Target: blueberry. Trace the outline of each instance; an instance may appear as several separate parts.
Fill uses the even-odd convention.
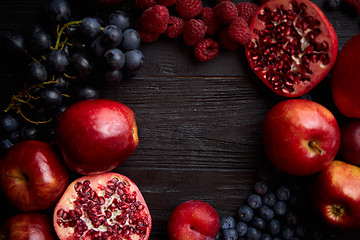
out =
[[[294,229],[288,226],[284,226],[281,231],[281,237],[285,240],[289,240],[293,237],[294,233]]]
[[[0,141],[0,148],[1,152],[5,153],[7,151],[13,146],[13,142],[12,144],[9,139],[4,139]]]
[[[242,205],[244,206],[240,206],[238,210],[238,215],[240,220],[244,222],[250,222],[253,217],[254,213],[252,209],[248,206],[246,205]]]
[[[16,130],[19,126],[20,122],[18,118],[14,115],[10,113],[6,113],[1,117],[0,121],[0,125],[1,129],[7,132],[11,132]]]
[[[271,235],[270,235],[266,233],[264,234],[262,234],[262,236],[261,240],[272,240],[272,239]]]
[[[306,233],[306,228],[302,225],[297,225],[295,228],[295,235],[301,238],[305,237]]]
[[[293,211],[288,211],[285,215],[285,220],[288,224],[293,225],[297,225],[298,221],[298,218],[295,212]]]
[[[284,215],[287,211],[287,206],[286,202],[282,201],[277,201],[273,207],[274,213],[277,215]]]
[[[255,228],[259,230],[264,230],[266,227],[266,221],[261,218],[257,216],[254,216],[252,220],[251,221],[251,225]]]
[[[37,137],[39,133],[37,128],[29,126],[25,126],[21,128],[20,133],[22,139],[25,140],[35,140]]]
[[[254,186],[254,189],[257,194],[261,195],[265,194],[268,190],[268,184],[264,181],[258,181],[260,182],[256,182]]]
[[[262,196],[262,200],[263,204],[271,207],[275,205],[277,199],[276,198],[275,194],[272,192],[268,192],[266,193]]]
[[[246,239],[257,240],[261,240],[261,232],[258,230],[252,227],[249,227],[247,232],[246,233]]]
[[[341,2],[341,0],[328,0],[328,4],[331,9],[335,9],[335,10],[340,8]]]
[[[124,31],[123,36],[123,40],[120,46],[123,51],[127,51],[139,48],[141,40],[140,37],[139,33],[134,29],[128,29]]]
[[[263,205],[259,208],[258,212],[259,216],[266,221],[267,221],[271,220],[274,216],[274,212],[273,209],[268,206],[264,205]]]
[[[237,230],[239,237],[241,237],[245,235],[247,231],[248,227],[246,223],[244,222],[238,222],[235,227],[236,231]]]
[[[260,196],[256,194],[252,194],[248,197],[247,201],[248,205],[253,209],[258,209],[262,204],[262,200]]]
[[[285,201],[289,200],[291,195],[291,191],[289,187],[285,186],[281,186],[276,189],[276,194],[277,198],[281,201]]]
[[[229,228],[231,229],[225,229],[222,231],[223,239],[224,240],[236,240],[238,239],[238,235],[237,231],[233,228]]]
[[[268,224],[268,230],[270,234],[274,236],[279,234],[281,230],[281,224],[279,220],[277,219],[272,219]]]
[[[9,141],[14,144],[15,144],[21,141],[21,138],[20,131],[16,130],[16,131],[11,132],[9,136]]]
[[[105,82],[110,85],[115,85],[121,82],[123,78],[123,72],[120,70],[111,70],[113,71],[108,71],[104,73]]]
[[[223,216],[222,218],[221,216],[220,223],[220,229],[224,230],[225,229],[235,228],[235,225],[236,223],[234,218],[230,216]]]

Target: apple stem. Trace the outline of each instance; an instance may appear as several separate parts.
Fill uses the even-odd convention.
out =
[[[319,155],[323,155],[325,152],[322,148],[321,149],[315,140],[310,140],[308,144],[310,148],[311,148],[315,151],[317,151],[321,154]]]

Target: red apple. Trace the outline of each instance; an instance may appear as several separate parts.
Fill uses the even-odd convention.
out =
[[[206,239],[215,239],[219,231],[220,225],[220,220],[218,215],[215,209],[209,204],[203,201],[199,200],[189,200],[178,205],[173,211],[169,219],[167,228],[168,234],[170,240],[191,239],[195,239],[199,240]]]
[[[58,118],[55,130],[55,137],[61,151],[66,164],[70,169],[85,175],[100,173],[109,171],[115,168],[129,157],[137,147],[139,142],[137,132],[137,127],[133,111],[128,107],[123,104],[113,100],[107,99],[97,99],[93,100],[86,100],[75,103],[65,110]]]
[[[334,160],[327,168],[320,172],[315,181],[314,188],[313,186],[315,208],[319,211],[325,222],[332,226],[342,229],[360,229],[360,223],[360,168],[354,165],[340,161]]]
[[[300,176],[313,174],[327,167],[334,158],[338,151],[340,144],[340,132],[338,124],[333,114],[326,108],[320,104],[313,101],[301,99],[290,99],[277,104],[269,111],[265,117],[263,125],[263,134],[265,151],[270,161],[277,167],[290,174]]]
[[[331,75],[331,84],[332,96],[335,104],[338,109],[341,113],[347,117],[360,118],[360,99],[359,95],[360,89],[360,73],[359,68],[360,64],[360,60],[359,56],[360,52],[360,33],[350,39],[343,47],[339,54],[332,72]]]
[[[341,140],[340,151],[344,160],[348,162],[356,165],[360,165],[360,119],[353,119],[345,122],[343,126],[341,128]]]
[[[68,173],[57,153],[50,144],[39,141],[30,140],[17,143],[11,148],[0,163],[0,180],[1,186],[10,203],[22,211],[35,211],[49,208],[55,204],[65,190],[69,181]]]
[[[57,239],[51,220],[46,214],[38,213],[21,213],[16,215],[12,216],[8,219],[6,221],[3,225],[0,230],[0,239],[13,240],[53,240]]]

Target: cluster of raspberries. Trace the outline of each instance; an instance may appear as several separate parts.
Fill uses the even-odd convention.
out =
[[[216,5],[212,7],[204,7],[201,0],[135,0],[134,4],[136,8],[142,11],[137,23],[137,29],[143,42],[152,42],[158,39],[162,35],[171,38],[182,38],[185,44],[194,48],[195,57],[202,62],[209,61],[215,58],[218,54],[220,47],[229,50],[235,50],[241,45],[247,44],[250,40],[251,36],[249,24],[253,16],[259,7],[257,4],[249,2],[243,2],[236,4],[229,0],[217,0]]]

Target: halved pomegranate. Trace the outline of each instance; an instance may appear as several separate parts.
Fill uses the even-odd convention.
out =
[[[271,90],[280,95],[286,97],[298,97],[308,92],[320,82],[329,73],[335,62],[338,50],[338,41],[337,36],[333,27],[324,14],[316,5],[307,0],[272,0],[262,5],[254,16],[250,24],[250,28],[252,36],[251,41],[245,48],[247,58],[250,65],[256,74]]]
[[[53,218],[55,230],[60,240],[69,240],[84,239],[82,240],[103,239],[115,240],[124,239],[148,239],[151,231],[152,223],[150,213],[145,201],[140,191],[133,181],[121,174],[110,172],[105,173],[81,177],[70,184],[55,208]]]

